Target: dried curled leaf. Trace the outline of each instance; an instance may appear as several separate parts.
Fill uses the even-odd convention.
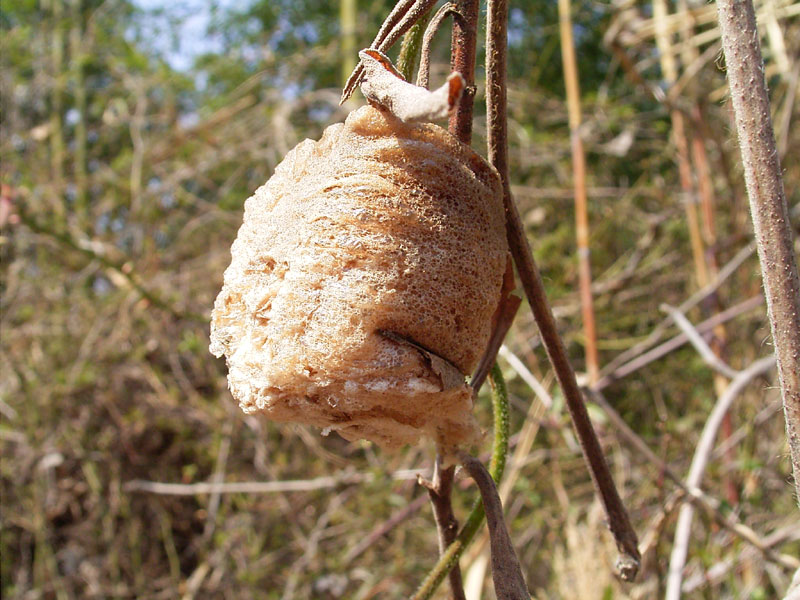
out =
[[[407,346],[415,349],[424,359],[426,363],[437,377],[438,377],[441,391],[445,391],[460,387],[464,385],[464,375],[450,362],[425,348],[411,340],[406,339],[401,336],[389,331],[378,331],[381,335],[403,346]]]
[[[406,82],[387,57],[377,50],[365,49],[359,52],[364,69],[364,78],[361,84],[362,93],[370,101],[383,107],[399,119],[408,122],[428,122],[446,118],[456,107],[463,93],[465,82],[461,73],[452,73],[444,85],[433,91]]]
[[[507,250],[499,175],[483,159],[440,127],[428,124],[407,124],[371,106],[351,113],[346,122],[328,128],[319,142],[305,140],[289,153],[268,182],[245,204],[245,214],[212,316],[211,352],[227,359],[231,392],[247,413],[260,412],[274,420],[305,423],[336,431],[348,439],[368,439],[393,448],[427,435],[444,447],[462,447],[475,441],[480,433],[471,411],[473,396],[463,378],[479,359],[490,334],[491,319],[499,301]]]

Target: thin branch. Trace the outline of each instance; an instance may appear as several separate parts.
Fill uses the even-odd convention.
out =
[[[452,501],[452,494],[455,472],[455,466],[450,466],[442,471],[441,464],[441,457],[437,455],[433,478],[430,482],[420,479],[420,483],[427,488],[430,501],[432,505],[437,529],[440,556],[444,554],[449,546],[455,541],[458,531],[458,523],[453,512]],[[465,600],[462,575],[459,567],[456,563],[448,574],[449,582],[453,600]]]
[[[800,597],[800,566],[796,571],[788,588],[785,596],[783,600],[797,600],[798,597]]]
[[[615,486],[590,420],[551,310],[547,300],[540,274],[533,258],[518,210],[511,196],[508,171],[506,93],[507,7],[505,0],[489,1],[487,32],[487,112],[489,159],[501,175],[507,219],[507,234],[510,249],[546,349],[564,394],[570,414],[595,485],[608,517],[609,525],[621,554],[617,567],[623,579],[632,580],[638,571],[640,559],[636,535]]]
[[[139,277],[133,273],[126,263],[119,263],[101,254],[94,250],[90,241],[75,240],[68,232],[54,230],[40,223],[19,206],[18,214],[20,222],[35,233],[49,237],[58,242],[81,253],[123,277],[138,294],[154,306],[166,312],[176,318],[205,323],[209,320],[206,316],[191,312],[182,312],[154,292],[148,289],[139,281]]]
[[[401,20],[411,9],[418,0],[399,0],[384,21],[375,37],[371,46],[373,48],[378,48],[384,41]]]
[[[690,489],[699,487],[718,432],[724,418],[733,402],[750,381],[772,369],[776,361],[772,355],[754,362],[746,369],[738,373],[733,379],[723,395],[719,398],[706,423],[695,451],[685,485]],[[666,600],[676,600],[680,598],[682,578],[687,555],[694,509],[692,505],[688,504],[681,507],[677,523],[667,578]]]
[[[690,340],[685,334],[681,333],[660,345],[621,365],[612,373],[603,377],[592,389],[601,390],[609,386],[614,382],[627,376],[682,346]],[[701,334],[712,330],[717,325],[762,306],[764,300],[763,296],[759,294],[727,309],[720,313],[698,324],[695,329]]]
[[[581,112],[578,68],[572,31],[571,10],[571,0],[558,0],[558,7],[563,71],[566,90],[573,176],[576,234],[579,271],[579,292],[585,341],[585,361],[590,385],[596,383],[599,377],[599,365],[594,308],[593,304],[589,233],[589,225],[586,184],[586,160],[581,131]]]
[[[448,2],[438,9],[427,26],[423,37],[420,58],[420,63],[416,85],[427,89],[429,85],[430,61],[430,47],[433,39],[445,18],[452,14],[456,18],[461,18],[456,9],[456,5],[452,2]]]
[[[717,290],[755,251],[755,244],[751,244],[738,251],[736,255],[721,269],[714,280],[693,294],[676,308],[684,314],[703,301]],[[616,357],[601,369],[601,375],[605,376],[612,373],[629,360],[640,355],[659,341],[669,326],[671,319],[667,317],[653,329],[646,339]]]
[[[722,43],[743,166],[761,267],[769,317],[777,362],[795,485],[796,501],[800,504],[800,279],[793,244],[793,236],[782,178],[780,162],[770,115],[769,99],[752,0],[719,0],[717,4]]]
[[[718,356],[714,352],[703,339],[698,331],[686,317],[686,316],[675,308],[663,303],[660,307],[662,311],[667,312],[675,323],[681,330],[706,363],[714,370],[728,378],[732,379],[736,377],[737,371],[732,368]]]
[[[166,483],[143,480],[132,480],[125,483],[123,487],[123,491],[150,493],[158,495],[165,495],[188,496],[206,494],[221,494],[244,493],[254,494],[311,491],[336,487],[342,485],[358,484],[373,481],[375,477],[369,473],[361,473],[345,472],[334,476],[326,476],[304,480],[292,480],[261,482],[232,482],[224,483],[204,482],[189,484]],[[393,473],[392,478],[396,480],[412,480],[418,478],[419,470],[401,470]]]
[[[795,569],[800,567],[800,560],[786,555],[776,554],[764,540],[750,528],[743,524],[730,519],[718,510],[719,502],[697,488],[689,488],[678,474],[663,460],[654,453],[640,436],[630,428],[624,420],[599,392],[590,391],[593,401],[602,408],[617,432],[647,460],[653,464],[658,470],[675,483],[688,500],[711,516],[715,523],[743,540],[763,553],[766,558],[788,569]]]
[[[545,388],[531,372],[521,359],[514,354],[504,345],[499,349],[499,355],[503,357],[524,382],[528,385],[546,409],[551,409],[553,405],[553,400],[550,394]]]

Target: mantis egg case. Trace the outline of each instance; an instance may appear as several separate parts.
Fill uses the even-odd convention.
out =
[[[500,294],[507,253],[501,185],[497,172],[480,156],[437,125],[406,123],[369,105],[351,113],[344,124],[331,125],[317,143],[306,139],[289,153],[266,184],[246,202],[244,220],[232,249],[232,259],[212,314],[211,352],[228,360],[230,389],[245,413],[262,413],[274,421],[304,423],[335,431],[347,439],[368,439],[389,448],[416,441],[422,435],[433,438],[442,448],[462,447],[477,441],[480,431],[472,414],[472,391],[463,381],[485,350]]]

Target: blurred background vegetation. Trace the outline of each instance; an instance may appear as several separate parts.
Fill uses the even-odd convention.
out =
[[[336,2],[293,0],[134,2],[123,0],[4,0],[0,8],[1,44],[0,243],[2,306],[0,591],[4,598],[398,598],[410,595],[437,557],[435,525],[412,474],[429,470],[434,450],[426,445],[391,454],[304,428],[276,425],[241,414],[227,391],[224,364],[208,354],[208,318],[247,199],[296,143],[343,119],[350,106],[338,107],[339,91],[355,57],[347,48],[367,47],[392,2],[358,2],[354,23]],[[661,460],[685,477],[704,423],[723,385],[690,344],[676,345],[647,363],[644,351],[681,333],[671,322],[649,335],[664,320],[661,303],[678,306],[736,259],[725,281],[686,314],[695,325],[722,312],[725,324],[703,329],[718,352],[736,370],[771,352],[767,323],[725,83],[714,5],[694,0],[576,0],[572,13],[580,76],[601,381],[596,387]],[[621,585],[612,575],[613,549],[530,313],[523,307],[500,360],[513,396],[512,428],[519,453],[510,471],[507,519],[531,589],[538,598],[649,598],[662,594],[680,498],[660,467],[623,439],[600,408],[589,408],[645,551],[639,582]],[[511,2],[509,71],[510,137],[514,191],[575,367],[585,369],[577,279],[569,136],[556,2]],[[753,381],[735,402],[702,484],[723,514],[753,529],[775,553],[797,557],[800,541],[775,372]],[[772,598],[784,591],[792,572],[698,511],[694,521],[683,585],[686,598]],[[758,0],[757,6],[787,193],[795,225],[800,221],[800,100],[800,4],[785,0]],[[174,483],[303,481],[300,491],[184,495],[144,493],[134,480]],[[479,542],[461,563],[472,593],[491,598]],[[450,36],[441,33],[434,49],[434,86],[446,77]],[[544,408],[523,378],[530,373],[550,392],[553,406]],[[485,127],[478,89],[474,146],[483,152]],[[477,494],[466,482],[454,494],[461,516]],[[491,415],[482,396],[476,411],[487,429]],[[344,474],[346,483],[314,479]]]

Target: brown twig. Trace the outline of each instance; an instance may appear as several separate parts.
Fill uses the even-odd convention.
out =
[[[441,556],[456,538],[458,533],[458,522],[455,517],[452,505],[452,493],[455,471],[455,466],[441,469],[441,458],[437,455],[436,463],[433,476],[431,481],[419,479],[420,484],[426,488],[433,508],[435,522],[437,526],[439,550]],[[457,564],[449,571],[448,576],[453,600],[465,600],[461,570]]]
[[[383,23],[370,48],[385,52],[390,48],[421,18],[427,13],[436,2],[436,0],[400,0]],[[363,66],[360,61],[345,84],[340,101],[340,105],[347,100],[361,81],[363,76]]]
[[[781,173],[781,168],[770,115],[770,108],[754,8],[751,0],[719,0],[717,4],[723,50],[725,55],[731,96],[762,273],[769,318],[776,355],[795,485],[796,499],[800,504],[800,280],[793,245],[793,237]]]
[[[603,377],[592,389],[597,390],[605,389],[615,381],[625,377],[673,351],[687,343],[690,339],[682,333],[647,351],[642,353],[616,368],[613,372]],[[719,324],[760,307],[765,299],[760,294],[731,307],[720,313],[698,324],[695,328],[697,332],[702,334],[711,331]]]
[[[462,18],[456,9],[456,5],[452,2],[448,2],[439,8],[432,18],[427,26],[423,36],[420,57],[420,61],[416,85],[427,89],[429,85],[430,61],[430,46],[435,35],[446,17],[452,15],[456,18]]]
[[[500,600],[529,600],[530,598],[519,561],[510,539],[503,515],[503,509],[496,485],[490,474],[481,461],[470,455],[462,453],[460,459],[465,469],[476,483],[480,491],[489,530],[493,578],[496,597]]]
[[[449,123],[449,130],[458,139],[467,145],[471,142],[473,106],[473,101],[475,93],[475,68],[477,36],[479,4],[478,0],[456,0],[457,13],[463,16],[463,19],[454,19],[451,44],[451,70],[462,74],[465,80],[466,86],[463,97],[455,112],[451,115]]]
[[[568,359],[546,296],[540,274],[533,258],[518,211],[510,192],[508,169],[506,96],[506,77],[507,5],[505,0],[494,0],[489,2],[487,30],[487,114],[489,159],[501,175],[507,219],[507,234],[510,249],[549,357],[561,386],[596,489],[601,498],[609,521],[609,525],[621,554],[617,567],[623,579],[632,580],[638,571],[640,557],[637,546],[637,538],[615,486],[590,420],[571,365]]]

